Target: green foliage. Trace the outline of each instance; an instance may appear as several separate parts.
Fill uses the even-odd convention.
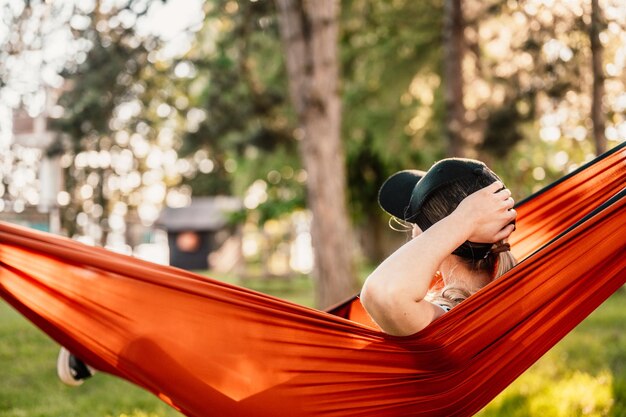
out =
[[[53,121],[53,127],[66,133],[72,140],[75,151],[87,145],[83,142],[96,142],[100,135],[106,134],[111,131],[109,124],[116,106],[130,95],[128,89],[131,80],[138,76],[139,66],[145,66],[147,62],[147,50],[142,46],[131,48],[120,40],[111,44],[103,45],[103,39],[99,32],[94,30],[91,34],[93,46],[89,51],[87,58],[75,71],[62,74],[72,83],[72,87],[60,98],[59,103],[65,109],[63,117]]]
[[[204,110],[207,116],[197,130],[185,133],[180,151],[183,156],[204,148],[217,162],[218,170],[207,175],[190,178],[184,181],[193,187],[194,195],[215,194],[216,188],[209,185],[216,175],[225,179],[220,191],[243,196],[255,181],[263,181],[267,198],[260,204],[254,206],[261,222],[305,206],[303,182],[296,179],[301,168],[294,136],[295,123],[288,103],[286,78],[273,1],[263,0],[255,2],[241,2],[215,1],[208,7],[205,23],[195,38],[195,45],[185,57],[198,69],[198,77],[191,82],[196,88],[190,96],[191,106]],[[231,160],[228,172],[218,169]]]
[[[431,138],[439,135],[438,119],[442,113],[433,112],[428,116],[424,128],[417,133],[407,127],[420,109],[428,108],[436,101],[437,85],[432,86],[434,91],[430,102],[423,102],[418,94],[411,94],[411,86],[416,80],[439,72],[440,62],[441,4],[437,1],[421,1],[368,2],[355,0],[343,2],[341,43],[344,111],[343,135],[345,139],[350,210],[357,224],[364,224],[382,214],[376,203],[378,188],[387,176],[398,170],[422,165],[435,148],[425,146]]]
[[[237,163],[236,171],[232,172],[232,192],[240,195],[257,179],[266,181],[270,172],[282,170],[283,160],[287,159],[289,168],[297,172],[300,166],[294,134],[295,122],[288,100],[287,85],[275,12],[272,1],[242,2],[235,7],[228,1],[218,1],[208,8],[207,19],[196,39],[196,44],[185,57],[198,69],[198,75],[193,83],[199,89],[190,98],[190,105],[205,110],[207,117],[197,130],[186,134],[180,151],[184,155],[201,148],[214,155],[226,155]],[[343,3],[341,47],[344,111],[343,133],[346,149],[350,207],[354,218],[361,221],[377,208],[373,202],[378,185],[393,171],[419,163],[426,151],[420,147],[421,138],[415,139],[405,132],[405,127],[417,109],[425,104],[416,99],[400,100],[419,71],[438,72],[441,5],[437,2],[395,2],[391,5],[384,2],[347,1]],[[282,181],[278,188],[269,182],[268,200],[254,209],[260,212],[260,219],[276,218],[292,209],[303,207],[305,200],[302,182]],[[198,194],[212,190],[208,185],[209,175],[185,180]],[[421,135],[436,143],[439,126],[435,122]],[[217,24],[221,29],[216,36],[214,28]],[[432,118],[441,117],[436,111]]]
[[[90,45],[84,61],[69,62],[63,74],[67,87],[58,101],[64,110],[62,117],[52,121],[52,128],[61,133],[56,144],[48,152],[65,152],[73,161],[67,164],[66,189],[71,192],[70,205],[63,210],[63,225],[68,234],[80,233],[77,218],[82,214],[103,230],[99,244],[107,244],[106,236],[109,231],[109,217],[116,202],[122,202],[126,209],[136,210],[141,203],[139,196],[145,181],[132,181],[134,185],[127,187],[121,186],[131,175],[140,176],[153,168],[148,166],[147,158],[151,147],[158,142],[161,129],[168,125],[155,112],[156,105],[173,101],[172,96],[176,91],[167,74],[153,64],[155,59],[154,52],[159,46],[158,39],[150,36],[139,38],[132,26],[120,24],[122,14],[133,15],[133,22],[148,12],[148,5],[129,0],[104,11],[98,10],[84,16],[92,23],[76,35]],[[123,154],[130,152],[131,158],[124,169],[117,163]],[[170,186],[173,179],[164,175],[163,182]],[[82,187],[88,187],[91,191],[80,194]],[[138,145],[144,145],[145,152],[137,149]],[[140,141],[133,140],[133,134],[137,134]],[[81,221],[82,226],[87,228],[86,221]]]
[[[431,104],[421,102],[413,95],[403,96],[410,88],[411,82],[422,73],[438,72],[440,65],[441,4],[437,1],[412,2],[408,1],[380,2],[354,1],[344,2],[341,46],[343,66],[344,100],[344,136],[348,141],[348,148],[366,146],[394,165],[406,164],[424,151],[412,146],[412,134],[406,132],[406,127],[418,107]],[[406,159],[398,164],[398,158]],[[363,143],[367,137],[368,143]]]
[[[284,171],[301,172],[297,125],[288,97],[288,85],[274,1],[266,0],[243,2],[212,0],[204,3],[205,18],[188,51],[174,58],[160,58],[158,39],[139,37],[132,28],[107,24],[122,11],[143,15],[139,2],[127,0],[108,13],[91,16],[92,24],[77,36],[83,36],[92,46],[84,63],[71,63],[64,76],[71,82],[61,101],[66,113],[56,126],[70,138],[74,152],[135,149],[118,141],[117,133],[138,133],[153,146],[162,146],[164,131],[171,132],[171,145],[191,168],[164,177],[168,189],[182,184],[195,195],[231,194],[244,196],[256,181],[266,182],[267,199],[251,209],[259,219],[275,218],[306,205],[305,182],[281,175],[278,184],[269,179]],[[561,176],[593,156],[586,107],[589,50],[585,10],[513,2],[464,0],[467,24],[466,35],[465,94],[468,99],[468,130],[478,158],[483,159],[503,177],[518,199]],[[428,167],[434,160],[445,157],[442,44],[443,1],[439,0],[414,1],[404,0],[385,1],[343,0],[340,20],[341,95],[343,100],[342,129],[345,149],[349,207],[357,227],[384,217],[375,202],[378,188],[387,176],[400,169]],[[77,168],[69,167],[68,188],[76,193],[93,172],[101,179],[94,189],[94,199],[103,209],[102,224],[114,202],[121,201],[132,211],[136,209],[139,188],[126,193],[106,193],[105,183],[114,174],[110,168]],[[138,112],[122,124],[115,118],[121,104],[139,102]],[[86,210],[79,198],[66,212],[66,225],[73,228],[77,214]],[[607,106],[607,127],[617,126],[624,117],[611,106]],[[143,174],[148,170],[146,158],[135,154],[134,169]],[[162,103],[172,110],[168,116],[158,115]],[[199,169],[200,161],[210,161],[210,169]],[[189,68],[185,76],[176,69]],[[52,152],[62,151],[59,143]],[[543,130],[553,128],[548,137]]]
[[[198,69],[198,77],[192,82],[196,90],[190,95],[191,105],[206,111],[207,117],[195,132],[189,132],[185,135],[181,151],[182,155],[200,148],[206,148],[219,154],[229,153],[231,157],[242,159],[252,150],[269,153],[280,147],[296,150],[291,130],[288,112],[284,105],[286,98],[286,83],[272,2],[263,0],[255,2],[243,2],[234,7],[232,2],[216,1],[209,8],[203,28],[197,34],[194,45],[184,57]]]

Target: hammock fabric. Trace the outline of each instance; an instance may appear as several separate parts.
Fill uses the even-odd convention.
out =
[[[469,416],[478,411],[626,281],[626,248],[623,231],[626,227],[626,149],[622,145],[519,205],[518,231],[512,244],[521,263],[500,279],[492,283],[416,335],[405,337],[388,337],[364,321],[348,320],[359,303],[354,299],[326,313],[169,267],[157,265],[81,244],[68,239],[0,223],[0,295],[47,334],[98,369],[122,377],[150,391],[188,416],[207,417],[274,416]]]

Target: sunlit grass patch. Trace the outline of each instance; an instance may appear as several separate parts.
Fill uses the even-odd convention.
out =
[[[621,289],[599,308],[489,404],[478,416],[483,417],[503,416],[510,417],[566,417],[587,416],[626,417],[626,322],[625,318],[626,291]]]
[[[532,415],[548,415],[558,417],[588,416],[592,417],[606,416],[613,404],[612,393],[612,377],[609,371],[603,371],[596,376],[581,372],[576,372],[567,377],[552,381],[544,385],[544,389],[533,396],[529,402],[529,408]]]
[[[610,372],[605,370],[594,376],[586,373],[577,371],[565,376],[561,376],[557,379],[547,377],[543,375],[543,370],[541,368],[531,370],[518,379],[515,384],[492,402],[479,416],[484,417],[500,416],[517,417],[543,416],[548,417],[573,417],[580,416],[597,417],[608,416],[614,402],[612,388],[612,376]]]

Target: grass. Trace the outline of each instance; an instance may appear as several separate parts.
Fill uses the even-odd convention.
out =
[[[79,388],[73,388],[63,385],[56,376],[56,359],[59,349],[58,345],[27,321],[4,302],[0,302],[0,417],[78,417],[82,416],[99,417],[156,417],[179,416],[181,415],[147,392],[118,378],[103,374],[99,374]]]
[[[626,306],[626,290],[621,289],[477,415],[481,417],[555,417],[596,416],[619,417],[626,416]],[[99,374],[79,388],[65,387],[56,377],[55,364],[58,346],[46,336],[3,302],[0,302],[0,417],[171,417],[180,415],[152,395],[124,381],[108,375]],[[250,280],[242,283],[252,288],[307,305],[311,304],[311,283],[303,276],[290,280]]]
[[[614,417],[626,417],[626,308],[626,288],[623,287],[593,313],[487,406],[478,416],[483,417],[505,416],[510,417],[573,417],[582,416],[597,417],[601,416]]]
[[[310,276],[304,275],[295,275],[291,277],[259,278],[263,275],[257,274],[258,278],[233,278],[232,276],[216,275],[210,272],[200,271],[201,274],[226,282],[236,285],[241,286],[263,293],[268,294],[306,306],[311,307],[314,305],[313,292],[313,284]]]

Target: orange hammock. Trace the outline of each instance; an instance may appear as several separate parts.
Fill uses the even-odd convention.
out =
[[[257,416],[468,416],[478,411],[626,281],[626,246],[623,232],[626,228],[626,147],[622,145],[518,205],[519,223],[512,244],[521,263],[503,277],[488,286],[416,335],[405,337],[389,337],[367,324],[349,319],[359,304],[353,299],[333,311],[345,317],[292,304],[276,298],[169,267],[157,265],[33,230],[0,223],[0,295],[51,337],[100,370],[122,377],[148,390],[187,415],[200,417]]]

